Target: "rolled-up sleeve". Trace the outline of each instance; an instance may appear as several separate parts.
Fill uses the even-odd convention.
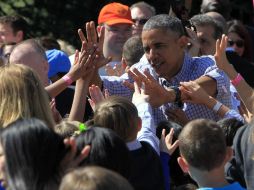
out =
[[[149,143],[159,155],[160,153],[159,144],[159,140],[156,135],[156,130],[152,114],[152,109],[149,103],[145,102],[144,102],[137,105],[135,106],[137,107],[139,116],[142,120],[142,127],[137,136],[138,141],[145,141]]]

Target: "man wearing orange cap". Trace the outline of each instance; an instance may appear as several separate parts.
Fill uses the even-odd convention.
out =
[[[112,3],[105,5],[101,10],[98,19],[98,25],[97,30],[99,34],[101,30],[102,25],[103,26],[105,27],[105,33],[103,49],[103,53],[105,57],[112,57],[112,61],[109,63],[112,67],[116,64],[121,64],[123,46],[129,37],[131,37],[132,31],[132,27],[133,21],[132,21],[130,8],[128,6],[118,3]],[[105,69],[104,67],[99,70],[99,74],[102,75],[106,75]]]

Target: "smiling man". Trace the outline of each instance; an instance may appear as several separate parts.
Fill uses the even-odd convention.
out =
[[[112,3],[105,5],[101,10],[98,18],[98,22],[99,26],[97,28],[98,33],[100,33],[102,25],[103,26],[105,27],[105,31],[103,49],[103,53],[105,57],[112,57],[112,62],[108,63],[112,66],[116,64],[121,64],[123,46],[126,41],[131,37],[133,20],[132,21],[130,8],[128,6],[118,3]],[[104,67],[99,70],[101,76],[106,75],[105,69]]]
[[[165,111],[167,109],[173,110],[179,108],[181,99],[182,98],[179,89],[180,82],[193,80],[199,84],[212,96],[226,106],[231,107],[231,103],[229,87],[229,79],[223,72],[216,67],[213,56],[201,57],[196,57],[192,58],[186,51],[187,39],[181,21],[177,18],[171,17],[167,15],[156,15],[158,16],[151,17],[143,27],[142,36],[143,47],[145,52],[145,57],[142,58],[139,63],[133,66],[140,71],[144,71],[148,68],[151,74],[159,81],[161,86],[165,87],[168,91],[166,97],[159,97],[159,91],[154,92],[155,95],[153,100],[158,100],[158,106],[163,105],[161,108],[154,111],[155,121],[156,123],[164,118],[161,115],[161,110]],[[205,106],[186,103],[182,109],[190,120],[198,118],[208,118],[214,120],[218,120],[219,118],[216,112],[208,109]],[[105,88],[109,89],[110,94],[114,94],[126,96],[131,96],[131,93],[121,85],[122,80],[128,80],[130,76],[124,75],[120,78],[103,78],[104,89]],[[136,75],[135,71],[132,75]]]

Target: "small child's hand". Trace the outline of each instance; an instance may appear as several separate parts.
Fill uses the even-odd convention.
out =
[[[160,143],[160,149],[162,152],[166,152],[167,153],[170,155],[172,155],[175,150],[179,145],[179,140],[176,140],[172,145],[173,133],[174,135],[174,130],[172,127],[168,135],[166,137],[165,135],[166,131],[164,128],[162,131]]]
[[[105,89],[105,93],[103,96],[103,94],[99,87],[94,85],[93,85],[89,87],[89,93],[91,98],[88,99],[89,102],[91,107],[93,110],[93,111],[95,110],[95,106],[104,100],[104,99],[109,97],[109,93],[107,89]]]

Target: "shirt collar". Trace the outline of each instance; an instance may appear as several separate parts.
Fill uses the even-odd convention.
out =
[[[183,80],[183,76],[184,78],[190,71],[191,66],[192,62],[192,57],[186,52],[185,52],[183,64],[181,70],[169,81],[164,78],[162,78],[160,79],[163,86],[167,86],[167,87],[178,84]]]
[[[136,139],[136,140],[129,142],[126,143],[127,146],[130,151],[132,151],[138,149],[142,147],[141,143]]]

